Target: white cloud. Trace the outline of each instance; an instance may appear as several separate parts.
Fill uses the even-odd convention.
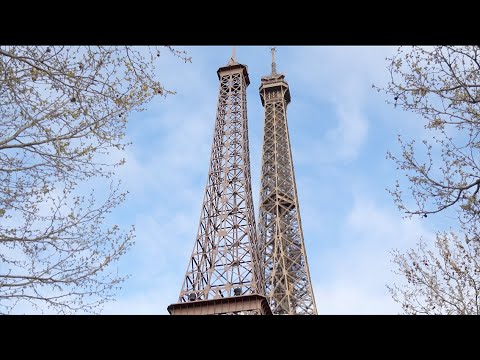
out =
[[[371,85],[384,82],[386,76],[385,57],[391,53],[394,48],[380,47],[329,47],[309,48],[295,48],[292,57],[292,65],[297,69],[305,69],[295,73],[296,91],[305,99],[309,97],[314,101],[305,108],[307,116],[311,119],[311,125],[316,122],[323,122],[324,126],[316,126],[316,131],[321,130],[326,126],[328,130],[324,133],[317,134],[313,131],[307,134],[302,140],[309,143],[309,155],[301,154],[301,162],[312,158],[323,163],[355,160],[368,136],[369,122],[367,112],[367,107],[372,100],[378,103],[384,101],[379,97],[372,97],[373,93]],[[319,110],[326,107],[321,102],[329,104],[333,111],[334,117],[327,116]],[[305,106],[306,100],[301,100]]]
[[[393,302],[388,294],[373,294],[362,286],[349,283],[345,284],[336,284],[335,286],[323,289],[318,283],[314,288],[321,288],[315,293],[318,312],[321,316],[326,314],[333,315],[341,314],[350,315],[366,315],[373,314],[377,315],[392,314],[398,314],[400,311],[399,306]]]
[[[115,301],[107,303],[102,310],[102,314],[116,314],[120,315],[137,314],[164,314],[162,315],[168,314],[167,306],[175,302],[176,302],[180,289],[177,285],[178,280],[175,275],[174,277],[167,273],[159,277],[151,278],[152,285],[143,291],[140,291],[129,294],[120,294]]]
[[[368,121],[359,109],[354,107],[349,108],[344,105],[337,105],[336,109],[338,120],[338,125],[336,128],[329,130],[326,134],[324,144],[320,143],[320,149],[316,148],[316,153],[322,156],[323,154],[322,160],[326,162],[330,161],[347,160],[355,159],[359,152],[363,143],[366,139],[368,131]],[[328,151],[332,146],[338,147],[335,152]],[[343,144],[339,148],[338,144]]]
[[[390,250],[397,248],[401,250],[414,246],[421,236],[433,242],[433,235],[419,219],[403,220],[398,212],[389,207],[380,205],[370,197],[367,192],[355,192],[353,206],[344,222],[344,227],[336,240],[337,245],[327,250],[316,249],[317,262],[322,265],[314,266],[321,279],[316,279],[315,286],[317,307],[320,314],[392,314],[400,312],[400,308],[390,297],[386,284],[398,280],[392,271],[393,265],[390,261]]]

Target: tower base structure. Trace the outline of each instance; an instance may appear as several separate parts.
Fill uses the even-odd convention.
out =
[[[167,309],[171,315],[273,315],[265,295],[252,294],[248,295],[230,297],[195,301],[183,302],[170,305]]]

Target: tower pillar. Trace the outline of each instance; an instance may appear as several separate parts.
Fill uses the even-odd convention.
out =
[[[250,82],[246,65],[237,63],[234,52],[228,64],[217,71],[219,82],[219,93],[209,171],[202,206],[199,225],[194,247],[188,265],[178,302],[167,307],[170,314],[271,314],[264,292],[263,268],[261,262],[256,232],[251,186],[246,95],[246,89]]]
[[[258,234],[262,259],[265,283],[265,293],[273,314],[286,314],[293,315],[297,314],[312,315],[317,313],[313,290],[310,277],[304,241],[293,164],[287,120],[287,106],[291,100],[289,86],[283,74],[278,74],[276,70],[275,55],[275,49],[272,49],[272,70],[270,75],[262,77],[259,91],[262,104],[264,108],[264,131],[261,176],[261,182],[258,227]]]

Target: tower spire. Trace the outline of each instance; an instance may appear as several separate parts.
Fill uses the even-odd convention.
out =
[[[271,63],[272,69],[272,75],[276,75],[277,74],[276,69],[275,55],[276,49],[277,48],[273,47],[271,48],[272,60],[272,65]]]

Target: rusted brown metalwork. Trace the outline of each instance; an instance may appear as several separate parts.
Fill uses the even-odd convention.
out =
[[[241,296],[198,301],[194,302],[184,302],[170,305],[167,309],[171,315],[272,315],[268,302],[264,296],[258,295],[245,295]]]

